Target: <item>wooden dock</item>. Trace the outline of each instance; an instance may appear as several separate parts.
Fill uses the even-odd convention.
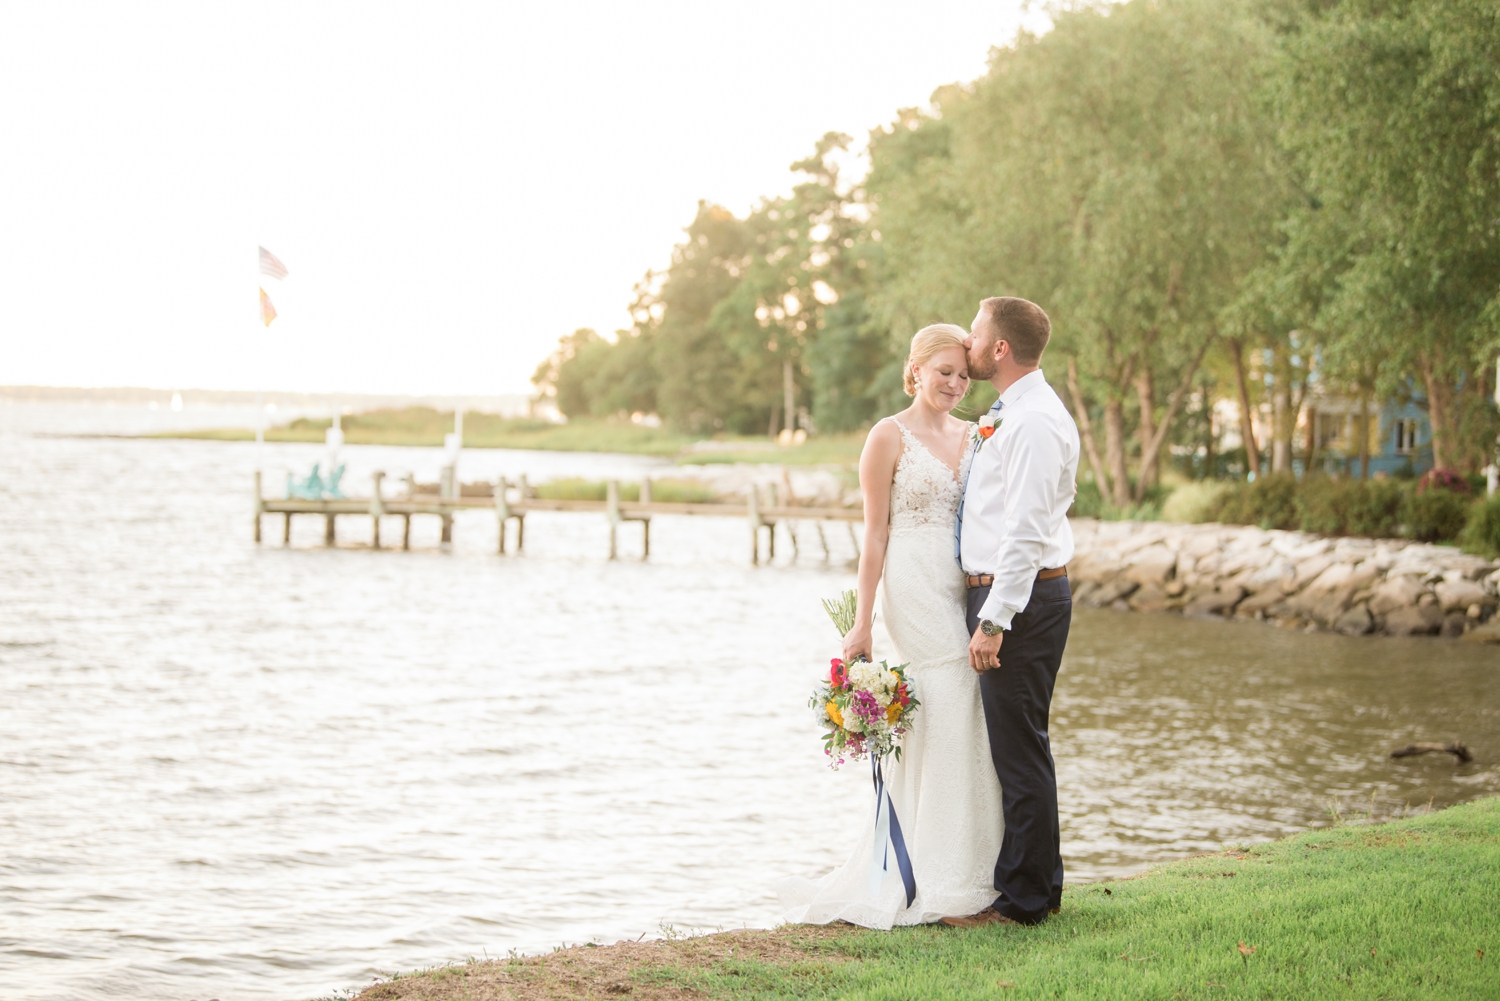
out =
[[[282,545],[289,545],[293,515],[312,515],[324,517],[324,545],[335,545],[337,516],[369,517],[373,524],[373,548],[382,548],[381,523],[386,516],[402,518],[402,549],[410,549],[411,519],[415,516],[434,516],[441,519],[441,542],[451,543],[454,513],[466,510],[493,511],[499,526],[498,553],[506,554],[509,523],[515,521],[515,551],[524,546],[526,514],[539,511],[602,514],[609,524],[609,559],[617,559],[619,526],[627,522],[641,523],[643,534],[642,560],[650,556],[650,520],[656,515],[728,517],[746,520],[750,530],[752,563],[759,563],[761,530],[766,529],[768,559],[775,556],[775,527],[780,522],[810,521],[815,524],[825,557],[829,553],[823,522],[844,522],[857,553],[860,544],[853,525],[863,522],[862,508],[820,507],[780,504],[773,490],[772,503],[763,505],[758,490],[752,486],[743,503],[662,502],[651,499],[651,480],[641,481],[639,501],[621,500],[619,480],[607,481],[605,500],[539,498],[524,476],[514,483],[503,478],[492,485],[492,497],[463,497],[461,487],[446,479],[437,493],[419,493],[409,477],[405,499],[388,499],[382,495],[383,473],[374,473],[374,487],[370,498],[304,499],[263,497],[261,473],[255,473],[254,540],[262,543],[262,520],[265,515],[282,515]],[[789,533],[795,551],[797,547],[796,533]]]

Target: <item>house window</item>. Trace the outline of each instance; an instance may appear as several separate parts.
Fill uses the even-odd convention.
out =
[[[1395,422],[1396,450],[1397,455],[1411,455],[1417,450],[1417,442],[1418,422],[1413,419],[1400,419]]]

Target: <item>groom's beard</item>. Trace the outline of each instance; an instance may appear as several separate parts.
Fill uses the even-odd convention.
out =
[[[987,381],[993,378],[998,370],[998,366],[991,352],[974,352],[967,358],[970,380]]]

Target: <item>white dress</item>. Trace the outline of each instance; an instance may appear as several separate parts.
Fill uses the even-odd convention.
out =
[[[976,675],[968,663],[964,580],[954,557],[954,530],[963,479],[973,450],[966,449],[958,477],[894,417],[904,445],[892,484],[890,526],[882,589],[882,613],[897,656],[891,663],[909,662],[909,676],[921,706],[904,741],[901,761],[888,760],[882,765],[911,859],[917,890],[913,904],[907,908],[903,883],[893,865],[876,896],[869,887],[875,824],[875,797],[871,790],[867,818],[851,839],[849,861],[819,879],[789,878],[776,885],[789,923],[822,924],[841,921],[878,929],[935,922],[943,917],[975,914],[995,901],[993,875],[1003,830],[1000,786],[994,770]]]

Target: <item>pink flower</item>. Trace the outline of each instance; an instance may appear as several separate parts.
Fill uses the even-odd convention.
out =
[[[843,661],[838,658],[832,658],[829,676],[829,681],[832,686],[836,688],[843,687],[847,682],[847,671]]]

